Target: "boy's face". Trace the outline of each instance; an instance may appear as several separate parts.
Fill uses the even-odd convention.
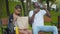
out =
[[[40,11],[40,7],[36,7],[37,11]]]
[[[18,14],[22,13],[21,12],[21,9],[19,8],[17,9],[15,9],[15,13]]]

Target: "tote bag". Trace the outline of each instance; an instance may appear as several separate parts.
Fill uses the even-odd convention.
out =
[[[18,17],[17,19],[17,23],[16,23],[19,29],[27,29],[28,27],[28,17],[27,16],[25,17]]]

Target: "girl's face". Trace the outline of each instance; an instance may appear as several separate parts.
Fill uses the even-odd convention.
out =
[[[18,14],[22,13],[21,12],[21,9],[19,8],[17,9],[15,9],[15,13]]]

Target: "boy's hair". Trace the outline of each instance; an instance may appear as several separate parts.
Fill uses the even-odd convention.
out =
[[[15,9],[19,9],[17,8],[22,9],[21,6],[22,5],[17,5],[16,4]]]
[[[39,4],[36,2],[34,3],[33,4],[35,9],[36,7],[40,8]]]

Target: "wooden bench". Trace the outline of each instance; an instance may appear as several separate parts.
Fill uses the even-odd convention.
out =
[[[2,21],[2,30],[3,34],[6,34],[7,33],[6,30],[8,22],[8,18],[3,18],[1,19]]]
[[[60,16],[58,16],[58,24],[57,22],[58,26],[57,24],[59,34],[60,34]],[[51,22],[51,19],[46,16],[45,17],[45,22],[48,21],[46,22]],[[39,34],[46,34],[43,32],[39,32]]]
[[[6,26],[8,23],[8,18],[2,18],[2,26]],[[57,25],[59,33],[60,34],[60,16],[58,16],[58,27]],[[45,16],[45,22],[51,22],[51,19],[49,17]],[[45,34],[45,32],[39,32],[39,34]]]
[[[2,26],[6,26],[8,23],[8,18],[2,18]]]
[[[58,30],[59,34],[60,34],[60,16],[58,16]]]

